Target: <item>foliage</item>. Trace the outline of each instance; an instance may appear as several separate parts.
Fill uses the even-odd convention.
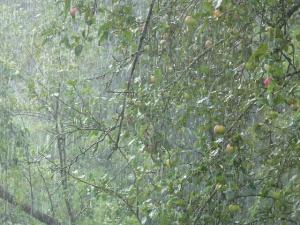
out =
[[[298,0],[222,0],[214,1],[208,0],[114,1],[45,1],[34,6],[16,0],[1,6],[3,28],[0,36],[7,44],[1,45],[0,64],[2,76],[0,103],[1,127],[0,155],[1,185],[15,195],[19,205],[24,202],[65,224],[121,224],[126,225],[153,224],[298,224],[300,214],[299,139],[300,98],[299,81],[300,47],[299,12],[300,4]],[[0,211],[4,224],[38,224],[37,218],[10,204]],[[69,15],[72,7],[77,9],[74,15]],[[12,14],[14,18],[7,22]]]

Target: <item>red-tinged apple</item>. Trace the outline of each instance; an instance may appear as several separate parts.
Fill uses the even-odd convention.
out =
[[[78,7],[72,7],[70,10],[70,15],[73,17],[77,16],[76,15],[79,11]]]
[[[268,87],[271,83],[272,82],[272,78],[270,77],[266,78],[265,78],[263,82],[264,87],[267,88],[268,88]]]

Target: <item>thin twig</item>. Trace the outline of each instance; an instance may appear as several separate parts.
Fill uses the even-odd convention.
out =
[[[136,213],[133,207],[128,201],[128,200],[119,193],[115,191],[110,189],[107,187],[100,186],[92,183],[88,181],[82,179],[73,175],[74,174],[69,173],[69,176],[78,181],[85,184],[93,187],[100,191],[101,191],[108,194],[113,197],[115,197],[122,201],[127,207],[129,211],[131,211],[133,215],[135,215],[140,224],[142,224],[142,223],[139,217]]]
[[[116,150],[119,148],[119,145],[121,134],[124,118],[126,109],[126,105],[129,91],[130,91],[132,85],[132,81],[134,77],[134,72],[140,56],[144,39],[145,39],[150,22],[154,5],[156,1],[157,0],[152,0],[148,13],[144,28],[140,37],[137,51],[133,60],[132,66],[130,72],[128,80],[127,85],[126,93],[125,93],[122,106],[122,110],[119,117],[120,117],[119,131],[118,129],[118,131],[113,153]],[[109,156],[111,157],[112,154]]]

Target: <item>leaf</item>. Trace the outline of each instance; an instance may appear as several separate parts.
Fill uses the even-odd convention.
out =
[[[71,6],[71,0],[65,0],[64,9],[65,13],[67,14],[68,13]]]
[[[256,57],[260,57],[266,55],[268,50],[268,45],[266,43],[262,43],[257,49],[254,53],[254,54]]]
[[[76,87],[77,81],[78,80],[68,80],[67,82],[69,85],[74,87],[75,85]]]
[[[156,69],[155,70],[155,77],[159,79],[160,80],[161,80],[163,75],[161,70],[162,69],[158,68]]]
[[[262,57],[266,56],[268,52],[268,45],[266,43],[262,43],[250,57],[248,61],[245,66],[246,69],[249,70],[254,70],[256,68],[260,61]]]
[[[34,93],[35,91],[35,84],[34,80],[29,80],[28,85],[27,83],[28,90],[30,93]]]
[[[147,220],[147,217],[143,217],[141,221],[142,224],[146,224]]]
[[[110,22],[107,22],[103,24],[99,27],[98,31],[98,35],[99,39],[98,44],[99,45],[105,40],[108,38],[109,32],[111,26]]]
[[[75,55],[78,56],[81,54],[83,48],[84,47],[80,44],[76,46],[75,49]]]
[[[71,45],[69,39],[67,35],[65,35],[61,41],[60,43],[63,44],[69,49],[71,48]]]

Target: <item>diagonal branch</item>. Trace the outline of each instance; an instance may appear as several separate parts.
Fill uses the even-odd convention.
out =
[[[287,13],[287,18],[290,18],[300,7],[300,0],[297,0]]]
[[[152,0],[151,5],[150,5],[146,21],[144,27],[144,28],[140,37],[137,51],[133,60],[129,76],[127,84],[127,87],[123,101],[122,108],[119,118],[120,118],[120,122],[114,149],[114,151],[118,149],[120,140],[123,123],[124,118],[126,109],[126,105],[128,96],[128,93],[130,93],[130,89],[132,85],[132,83],[134,76],[134,72],[140,56],[144,39],[145,39],[150,22],[154,5],[156,0]]]
[[[136,218],[141,225],[142,223],[142,222],[139,216],[136,212],[134,208],[129,202],[126,198],[116,191],[111,189],[106,186],[103,186],[97,185],[88,181],[75,176],[73,174],[69,173],[69,176],[77,181],[87,185],[93,187],[99,191],[100,191],[118,199],[124,204],[125,204],[127,208]]]
[[[278,22],[279,26],[277,27],[281,28],[285,25],[286,21],[292,17],[294,13],[296,13],[300,8],[300,0],[296,0],[293,5],[287,12],[284,19],[283,17],[281,20],[281,21]]]
[[[12,205],[17,207],[21,209],[22,211],[31,216],[37,220],[47,225],[62,225],[57,219],[50,216],[38,210],[33,209],[29,204],[23,203],[18,202],[14,196],[10,193],[2,186],[0,184],[0,198],[4,200]]]

